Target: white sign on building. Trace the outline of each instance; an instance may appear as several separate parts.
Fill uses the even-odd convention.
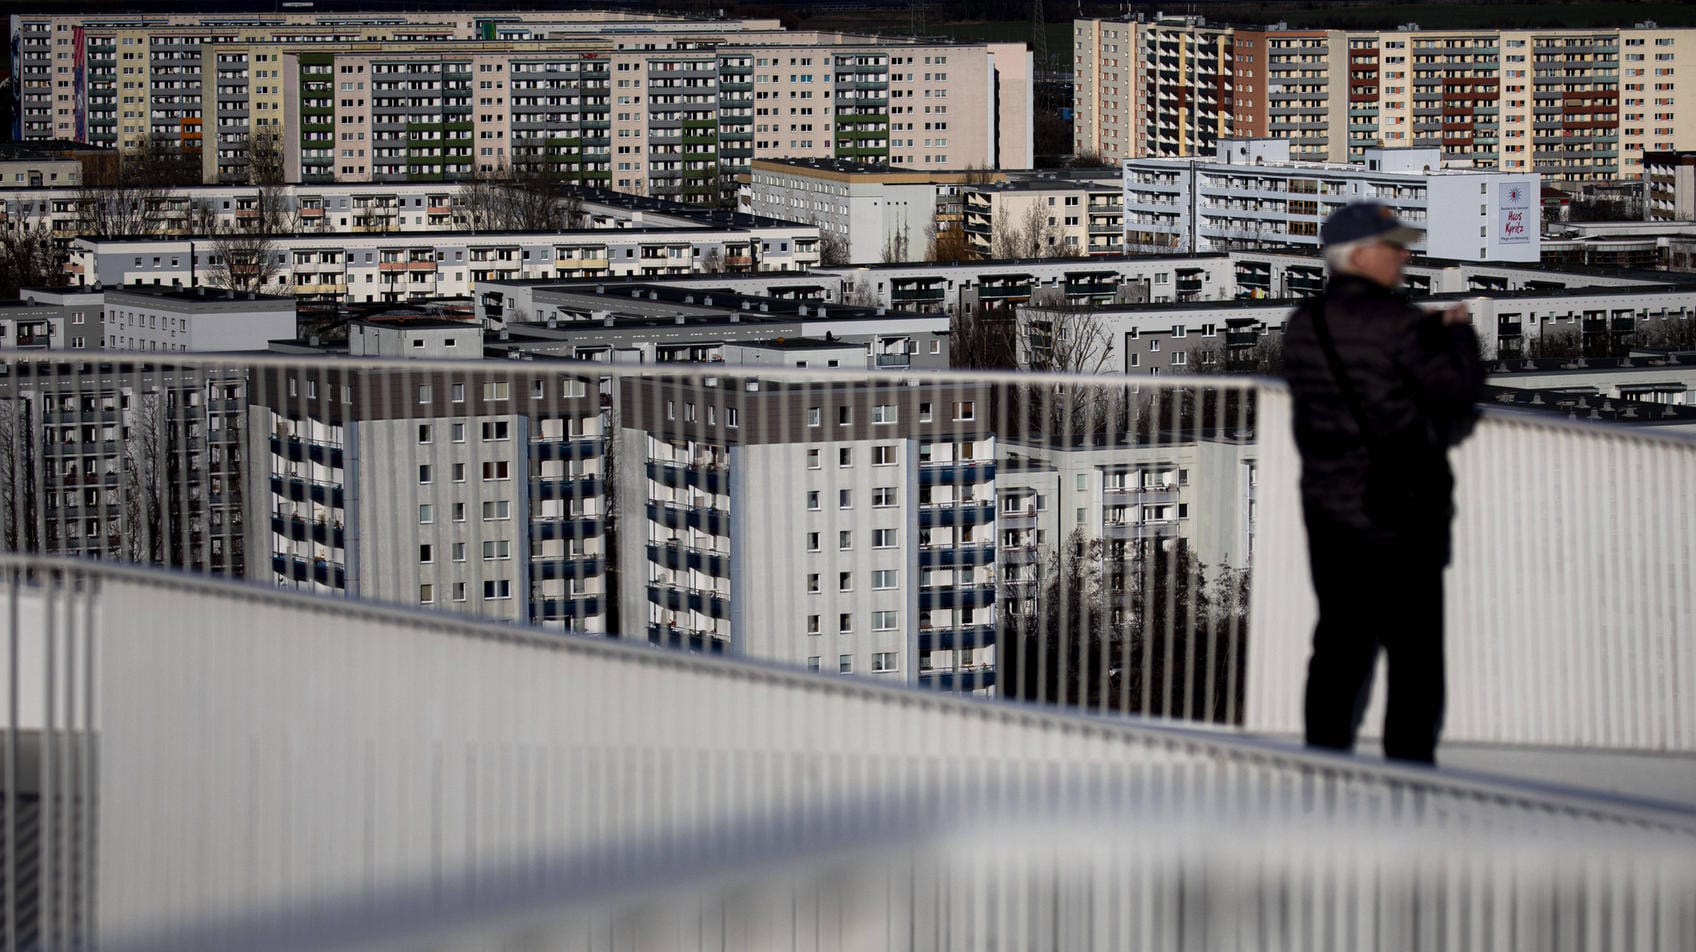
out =
[[[1531,235],[1531,189],[1524,183],[1511,182],[1499,184],[1499,228],[1498,241],[1503,244],[1529,242]]]

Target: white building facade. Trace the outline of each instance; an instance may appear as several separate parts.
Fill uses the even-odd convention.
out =
[[[1227,140],[1219,142],[1213,161],[1186,159],[1135,159],[1124,162],[1124,208],[1127,251],[1182,253],[1280,247],[1319,249],[1319,227],[1330,213],[1352,202],[1370,200],[1391,206],[1405,223],[1427,230],[1425,240],[1412,246],[1415,254],[1466,261],[1536,262],[1540,254],[1540,178],[1534,173],[1442,168],[1441,149],[1368,149],[1363,165],[1290,161],[1288,140]]]

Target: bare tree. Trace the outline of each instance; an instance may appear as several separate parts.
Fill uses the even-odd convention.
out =
[[[719,247],[712,247],[702,257],[700,267],[702,273],[717,274],[724,272],[725,267],[724,257]]]
[[[0,297],[16,298],[19,290],[26,287],[61,286],[69,282],[64,268],[64,253],[62,244],[51,232],[41,228],[0,228]]]
[[[274,126],[265,126],[255,131],[249,136],[247,146],[249,161],[249,183],[258,186],[281,186],[285,181],[284,158],[279,135]]]
[[[910,252],[910,242],[907,229],[904,225],[900,232],[892,232],[887,236],[881,252],[881,259],[883,263],[905,263],[911,261]]]
[[[1095,308],[1056,305],[1038,308],[1026,307],[1019,310],[1017,350],[1020,368],[1040,371],[1083,374],[1103,374],[1110,365],[1114,347],[1111,337],[1102,325]]]
[[[857,278],[844,283],[839,300],[843,305],[858,307],[876,307],[878,299],[868,283],[864,279]]]
[[[106,184],[83,184],[77,188],[75,195],[79,233],[86,235],[104,237],[133,237],[155,234],[161,230],[163,205],[172,192],[169,187],[120,180]]]
[[[991,238],[992,256],[999,259],[1023,259],[1061,256],[1062,250],[1059,243],[1059,230],[1040,203],[1032,202],[1018,221],[1008,221],[999,217],[992,223]]]
[[[104,184],[122,184],[159,187],[201,184],[202,176],[199,151],[187,148],[175,137],[163,134],[155,134],[142,144],[124,151],[119,157],[116,182]]]
[[[40,551],[41,542],[38,523],[41,512],[37,475],[39,435],[31,424],[31,406],[13,389],[0,400],[0,543],[10,552]]]
[[[491,172],[483,173],[460,186],[455,201],[455,216],[461,227],[474,231],[557,231],[579,227],[584,215],[581,196],[556,167],[538,158],[512,166],[503,165]]]
[[[239,200],[235,220],[218,222],[211,231],[213,259],[209,283],[231,291],[257,293],[272,289],[273,281],[281,270],[281,246],[277,237],[293,231],[293,216],[281,187],[261,186],[255,190],[253,198]]]
[[[963,308],[951,317],[949,334],[950,364],[953,369],[1015,369],[1017,365],[1017,313],[1009,308],[992,309],[980,304],[974,308]]]
[[[849,247],[847,239],[838,232],[827,229],[821,229],[819,251],[821,265],[830,266],[844,265],[849,263]]]
[[[933,225],[928,229],[929,237],[926,261],[940,263],[956,263],[979,259],[963,229],[958,226],[939,228]]]

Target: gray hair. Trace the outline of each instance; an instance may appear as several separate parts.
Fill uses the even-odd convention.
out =
[[[1334,244],[1325,246],[1323,250],[1328,268],[1333,275],[1350,274],[1354,273],[1352,258],[1355,252],[1376,242],[1374,237],[1347,242]]]

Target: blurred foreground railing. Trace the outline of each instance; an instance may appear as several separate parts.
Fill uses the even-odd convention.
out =
[[[1487,948],[1528,944],[1576,948],[1682,948],[1696,935],[1696,813],[1312,754],[1230,736],[1064,714],[597,639],[564,638],[417,610],[404,611],[122,566],[7,558],[1,606],[9,623],[6,761],[5,928],[9,947],[216,948],[695,948],[1098,948],[1150,943],[1164,947]]]

